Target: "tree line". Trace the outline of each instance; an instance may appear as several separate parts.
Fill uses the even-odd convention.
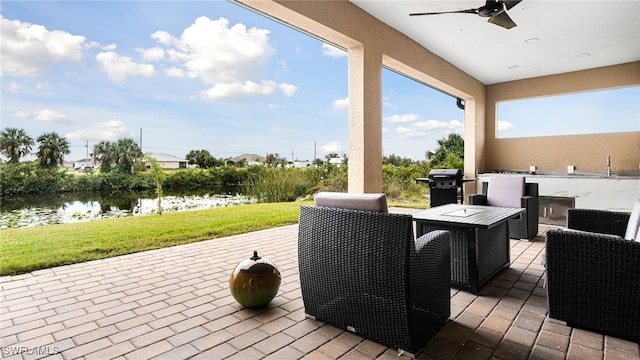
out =
[[[54,132],[41,134],[35,141],[23,129],[5,128],[0,134],[0,152],[8,158],[7,163],[0,166],[0,195],[66,192],[111,192],[150,189],[156,188],[159,194],[165,189],[207,189],[223,185],[248,185],[247,190],[254,190],[261,197],[265,194],[272,194],[274,189],[280,189],[275,200],[284,201],[322,189],[330,191],[347,191],[348,157],[343,155],[340,167],[333,164],[328,160],[341,157],[337,153],[326,154],[326,161],[315,159],[311,167],[304,169],[284,169],[287,162],[276,153],[269,154],[263,159],[264,166],[247,166],[246,159],[235,162],[230,159],[216,159],[206,150],[192,150],[185,156],[189,163],[198,165],[199,169],[164,173],[163,169],[149,157],[145,158],[139,146],[131,139],[124,138],[114,142],[102,141],[96,144],[91,155],[99,164],[100,171],[90,176],[74,176],[64,171],[56,171],[57,167],[63,164],[64,156],[69,154],[69,141]],[[426,152],[426,161],[417,161],[392,154],[382,158],[383,192],[393,198],[424,196],[426,186],[416,184],[415,178],[426,177],[432,168],[464,168],[464,141],[458,134],[451,134],[447,138],[439,139],[437,150]],[[20,164],[20,159],[30,153],[37,141],[38,146],[36,163]],[[282,184],[288,184],[289,188],[283,188]]]

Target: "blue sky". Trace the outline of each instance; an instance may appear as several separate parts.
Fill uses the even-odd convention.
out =
[[[606,133],[640,131],[640,87],[630,87],[591,92],[505,102],[498,104],[498,121],[502,126],[498,133],[498,137],[516,137],[547,136],[573,134]]]
[[[54,131],[70,140],[72,153],[66,159],[75,160],[85,157],[87,142],[90,150],[99,141],[130,137],[138,142],[142,128],[142,151],[168,153],[182,158],[189,150],[206,149],[216,157],[227,158],[246,153],[277,153],[288,159],[313,160],[314,150],[319,158],[330,152],[348,155],[347,54],[309,36],[228,2],[170,1],[2,1],[1,126],[23,128],[34,139],[42,133]],[[453,132],[462,134],[463,112],[456,107],[454,98],[390,71],[383,69],[383,153],[423,160],[425,151],[437,148],[436,141]],[[546,115],[532,120],[516,107],[500,109],[501,136],[526,136],[545,122],[555,128],[559,121]],[[624,92],[626,103],[619,96],[609,99],[625,111],[626,125],[604,132],[640,130],[639,87]],[[612,127],[608,114],[589,126],[600,130],[602,119]],[[575,131],[575,124],[567,131]]]
[[[138,141],[141,127],[143,152],[165,152],[182,157],[191,149],[205,149],[221,159],[247,153],[277,153],[288,159],[312,160],[315,151],[319,159],[329,152],[348,153],[347,54],[316,39],[228,2],[154,2],[132,1],[82,2],[64,1],[30,2],[2,1],[2,127],[21,127],[34,138],[45,132],[55,131],[70,140],[72,153],[69,160],[85,157],[87,140],[90,148],[99,141],[130,137]],[[462,130],[463,113],[455,105],[455,99],[385,69],[383,73],[385,127],[383,146],[385,153],[422,160],[425,152],[436,147],[436,140]]]

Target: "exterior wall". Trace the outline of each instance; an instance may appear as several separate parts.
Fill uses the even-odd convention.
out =
[[[499,169],[518,170],[528,170],[530,165],[536,165],[538,172],[560,171],[565,173],[568,165],[574,165],[576,172],[587,171],[606,172],[607,155],[611,158],[611,172],[625,172],[638,173],[640,165],[640,132],[618,133],[502,139],[496,139],[496,112],[498,102],[507,100],[520,99],[630,86],[640,85],[640,62],[626,64],[557,75],[492,85],[487,87],[486,164],[478,168],[481,172]],[[579,119],[576,119],[576,126],[579,126]]]
[[[158,163],[160,163],[163,169],[178,169],[179,167],[179,162],[175,161],[161,161]]]

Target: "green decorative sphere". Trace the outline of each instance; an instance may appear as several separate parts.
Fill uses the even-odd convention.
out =
[[[255,250],[253,257],[244,260],[237,265],[231,274],[229,282],[231,294],[238,303],[248,308],[252,308],[263,307],[270,303],[277,293],[281,282],[281,277],[280,273],[274,264],[266,258],[260,257]]]

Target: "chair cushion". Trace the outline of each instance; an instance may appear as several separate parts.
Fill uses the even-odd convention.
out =
[[[340,208],[361,210],[379,212],[384,213],[388,212],[387,202],[385,194],[364,194],[344,193],[320,192],[314,198],[316,206],[320,206]]]
[[[492,206],[520,208],[521,206],[521,199],[524,195],[525,183],[525,177],[508,176],[510,177],[493,177],[489,179],[489,183],[487,191],[487,205]]]
[[[625,239],[630,240],[640,241],[640,198],[635,203],[631,213],[624,237]]]

